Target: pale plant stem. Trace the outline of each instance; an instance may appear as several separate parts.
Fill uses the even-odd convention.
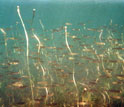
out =
[[[38,49],[38,53],[40,53],[40,46],[43,46],[40,41],[40,40],[37,35],[33,33],[33,34],[35,38],[39,44]],[[43,72],[43,76],[45,76],[45,71],[41,63],[39,61],[39,64]],[[47,101],[48,93],[48,89],[49,88],[45,87],[46,94],[46,98],[45,103]]]
[[[29,68],[29,40],[27,32],[22,18],[20,12],[20,8],[21,7],[17,6],[17,12],[19,17],[21,21],[22,27],[23,27],[26,39],[27,53],[26,51],[27,59],[27,69],[29,77],[30,84],[31,86],[32,100],[34,100],[33,86],[33,84],[31,78],[31,74]]]
[[[39,43],[38,48],[38,54],[40,51],[40,46],[42,46],[41,42],[40,41],[40,40],[37,35],[33,33],[33,34],[35,38],[38,42]]]
[[[100,42],[101,40],[102,42],[102,37],[103,29],[102,29],[99,35]]]
[[[72,56],[72,52],[69,46],[67,38],[67,26],[65,26],[65,41],[67,48],[69,51]]]
[[[0,31],[3,33],[5,44],[5,49],[7,57],[8,59],[8,55],[7,44],[7,40],[6,36],[7,34],[2,27],[1,29],[0,27]]]
[[[42,29],[43,29],[44,32],[45,28],[40,18],[39,20],[40,24]]]
[[[72,55],[73,57],[72,52],[69,46],[67,37],[68,35],[67,30],[67,26],[65,26],[65,41],[67,48],[69,50],[71,57]],[[75,78],[74,63],[73,61],[73,82],[77,92],[77,98],[78,96],[78,91],[77,84]],[[78,103],[77,106],[78,107],[79,107]],[[78,98],[77,100],[79,100]]]
[[[41,42],[40,41],[40,40],[37,35],[33,33],[33,34],[35,38],[38,42],[39,43],[38,48],[38,53],[40,53],[40,46],[43,46]],[[40,66],[43,72],[43,76],[45,76],[45,72],[44,68],[40,62]]]
[[[78,97],[78,91],[77,84],[75,78],[75,72],[73,67],[73,82],[77,92],[77,107],[79,107],[78,101],[79,103],[79,97],[78,99],[79,95]],[[74,63],[73,61],[73,65],[74,67]]]

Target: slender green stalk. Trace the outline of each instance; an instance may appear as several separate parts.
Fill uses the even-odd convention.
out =
[[[101,29],[101,31],[99,35],[99,38],[101,42],[102,40],[103,29]]]
[[[40,41],[40,40],[37,35],[33,33],[33,34],[35,38],[38,42],[39,43],[38,48],[38,53],[40,53],[40,46],[43,46],[41,42]],[[39,63],[41,68],[43,72],[43,76],[45,76],[45,71],[41,63]]]
[[[31,25],[33,24],[33,22],[35,15],[36,9],[33,9],[33,13]]]

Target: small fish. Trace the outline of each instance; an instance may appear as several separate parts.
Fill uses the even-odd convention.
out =
[[[98,57],[104,57],[104,54],[97,54]]]
[[[8,69],[9,67],[8,66],[4,66],[4,67],[1,68],[3,69]]]
[[[108,90],[108,92],[115,93],[122,93],[120,92],[122,91],[118,90],[110,89],[112,90]]]
[[[111,96],[111,98],[119,100],[120,99],[122,98],[119,96]]]
[[[120,50],[124,50],[124,48],[119,47],[117,48],[113,48],[111,49]]]
[[[1,73],[0,75],[0,79],[2,77]]]
[[[42,85],[47,85],[49,83],[46,81],[39,81],[41,82],[37,82],[37,84]]]
[[[92,60],[92,63],[100,63],[100,61],[98,60]]]
[[[28,29],[31,31],[35,31],[35,29],[33,28]],[[34,37],[34,36],[33,35],[33,37]]]
[[[116,81],[111,83],[114,85],[118,85],[121,84],[119,85],[124,84],[124,82],[122,81]]]
[[[40,102],[44,100],[40,98],[41,99],[37,98],[33,100],[38,101]]]
[[[52,31],[53,33],[56,32],[60,32],[62,30],[57,29],[53,29]]]
[[[72,36],[68,36],[71,37],[73,39],[77,38],[78,37],[74,35]]]
[[[77,29],[73,28],[72,31],[80,31],[80,29]]]
[[[18,65],[19,63],[19,61],[15,60],[16,61],[8,62],[9,65]]]
[[[47,38],[42,39],[45,41],[46,41],[50,40]]]
[[[15,80],[22,80],[22,78],[15,77],[11,77],[10,79]]]
[[[74,83],[74,80],[70,80],[67,82],[71,83]]]
[[[64,69],[63,69],[57,68],[59,69],[54,69],[57,71],[64,72]]]
[[[112,70],[114,69],[108,68],[104,69],[110,72],[114,71]]]
[[[51,104],[46,104],[47,107],[59,107],[59,104],[55,103],[49,103]]]
[[[3,28],[0,28],[0,31],[4,34],[2,35],[6,35],[6,33]]]
[[[29,87],[25,85],[24,85],[18,88],[22,89]]]
[[[85,24],[81,22],[82,23],[77,24],[79,25],[84,26],[87,24]]]
[[[25,104],[25,102],[19,102],[14,104],[15,105],[21,105],[21,106]]]
[[[98,90],[96,89],[90,89],[87,91],[94,93],[98,92]]]
[[[86,48],[82,50],[85,52],[94,52],[94,50],[90,48]]]
[[[94,44],[99,45],[105,45],[105,43],[103,42],[97,42]]]
[[[56,47],[46,47],[49,49],[56,49]]]
[[[83,58],[87,60],[93,60],[95,59],[85,56],[80,57]]]
[[[81,106],[87,107],[91,107],[88,105],[88,102],[84,101],[76,103]]]
[[[100,75],[100,78],[110,78],[112,77],[106,74],[104,75]]]
[[[109,62],[114,63],[118,63],[118,61],[116,60],[109,60]]]
[[[55,48],[58,50],[62,50],[64,48]]]
[[[117,75],[117,79],[122,80],[124,80],[124,75]]]
[[[24,86],[22,82],[16,82],[11,85],[12,86],[19,88]]]
[[[12,75],[16,75],[20,73],[18,72],[10,72],[7,74]]]
[[[40,57],[35,56],[37,57],[29,56],[30,58],[36,60],[40,60]]]
[[[5,31],[9,31],[13,28],[5,28]]]
[[[68,25],[72,25],[72,23],[66,22],[65,25],[67,26]]]
[[[67,58],[70,60],[74,60],[76,58],[72,57]],[[70,52],[70,54],[71,54],[71,53]]]
[[[95,81],[91,81],[90,80],[89,85],[96,85],[97,83],[97,81],[93,80]]]
[[[7,38],[7,40],[18,40],[18,39],[14,37],[11,37]]]
[[[22,76],[20,77],[22,78],[29,78],[29,76],[24,75]]]
[[[23,52],[24,50],[20,48],[15,48],[17,49],[13,49],[18,52]]]
[[[87,28],[88,31],[93,31],[100,32],[102,31],[94,28]]]
[[[74,55],[79,55],[79,53],[69,53],[69,55],[76,56]]]
[[[49,92],[48,97],[50,97],[54,96],[54,93],[50,93]]]

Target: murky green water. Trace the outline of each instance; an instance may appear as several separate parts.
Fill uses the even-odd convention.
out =
[[[124,33],[124,19],[123,8],[124,10],[123,2],[108,2],[104,3],[92,2],[13,2],[1,1],[0,4],[0,106],[7,107],[33,107],[74,107],[78,106],[85,107],[102,107],[100,106],[120,107],[124,105],[124,59]],[[25,32],[17,10],[17,6],[20,6],[20,14],[24,23],[25,27]],[[33,12],[33,9],[37,9]]]

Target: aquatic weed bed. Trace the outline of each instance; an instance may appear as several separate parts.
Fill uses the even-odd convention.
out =
[[[77,24],[75,29],[72,23],[66,22],[64,25],[57,28],[48,30],[44,28],[43,24],[40,20],[41,29],[37,33],[37,29],[33,28],[33,18],[30,24],[31,24],[31,28],[26,28],[23,19],[19,19],[14,27],[6,28],[0,28],[0,35],[1,37],[0,42],[1,46],[0,55],[1,60],[0,61],[0,105],[4,107],[10,106],[14,107],[16,106],[20,106],[24,107],[31,106],[39,107],[44,106],[49,107],[53,106],[62,107],[74,106],[93,107],[108,106],[112,107],[116,106],[120,107],[124,106],[124,54],[124,41],[123,36],[124,26],[120,26],[111,22],[106,26],[101,26],[97,28],[89,28],[86,24],[82,23]],[[17,11],[19,16],[21,16],[20,11],[18,6]]]

